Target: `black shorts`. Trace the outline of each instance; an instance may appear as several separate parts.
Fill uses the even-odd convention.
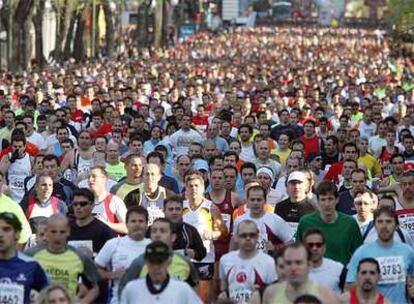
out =
[[[198,272],[200,281],[201,280],[212,280],[214,276],[214,263],[193,263]]]

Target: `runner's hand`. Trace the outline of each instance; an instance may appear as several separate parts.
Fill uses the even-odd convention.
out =
[[[115,280],[120,280],[123,276],[125,273],[125,269],[122,268],[112,272],[112,279]]]

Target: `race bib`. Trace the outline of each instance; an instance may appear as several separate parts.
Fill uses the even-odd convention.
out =
[[[14,283],[0,283],[0,304],[19,304],[24,303],[24,287],[25,286]]]
[[[229,289],[229,293],[230,299],[231,299],[237,304],[250,304],[251,298],[251,294],[252,294],[251,290],[245,287],[235,287]]]
[[[257,249],[262,251],[266,253],[267,253],[267,249],[266,245],[268,240],[261,235],[260,235],[256,245]]]
[[[410,209],[408,210],[401,210],[397,211],[399,221],[401,226],[405,228],[409,233],[412,238],[414,238],[414,210]]]
[[[148,222],[148,226],[152,225],[153,223],[156,219],[164,217],[164,213],[161,209],[156,206],[148,206],[147,209],[149,217]]]
[[[93,256],[95,255],[93,251],[93,245],[92,240],[77,240],[73,241],[69,241],[68,244],[69,245],[83,252],[89,256],[91,253]]]
[[[379,284],[387,284],[404,283],[406,279],[405,265],[402,256],[391,256],[389,257],[378,257],[376,258],[380,265],[381,274]]]
[[[24,179],[18,178],[16,177],[11,180],[10,181],[10,188],[16,190],[23,190],[24,188]]]

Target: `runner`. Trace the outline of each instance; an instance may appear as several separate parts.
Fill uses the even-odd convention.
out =
[[[142,206],[135,206],[127,212],[126,222],[128,231],[128,235],[123,237],[117,237],[107,241],[96,257],[95,262],[98,267],[98,270],[103,280],[109,281],[113,281],[110,299],[111,304],[119,303],[118,292],[119,284],[121,279],[134,259],[139,256],[145,251],[145,248],[151,241],[145,238],[145,233],[148,222],[148,213]]]
[[[363,303],[386,304],[391,303],[385,298],[383,294],[377,292],[378,284],[381,274],[380,265],[376,259],[367,257],[359,261],[357,269],[357,278],[356,285],[347,292],[343,294],[340,298],[340,304],[356,304]]]
[[[377,242],[365,244],[356,250],[352,257],[348,266],[346,281],[348,285],[356,281],[358,263],[363,259],[368,257],[372,257],[376,259],[380,265],[381,273],[378,290],[393,303],[406,303],[408,299],[405,292],[407,277],[413,276],[414,272],[414,250],[407,245],[400,242],[394,242],[393,237],[398,224],[398,219],[393,210],[387,207],[381,207],[374,212],[374,220],[375,228],[378,233],[378,238]]]
[[[169,274],[175,279],[186,282],[192,287],[197,287],[199,280],[198,272],[189,259],[178,253],[172,252],[172,259],[168,269]],[[167,245],[172,250],[173,241],[175,240],[176,236],[174,232],[174,227],[172,222],[164,218],[160,218],[155,220],[155,221],[149,230],[152,242],[160,241]],[[143,253],[133,261],[120,282],[119,293],[121,293],[126,284],[132,280],[145,277],[148,273],[148,268],[145,262],[145,256]]]
[[[164,208],[165,218],[173,222],[176,236],[176,238],[173,244],[172,249],[176,252],[181,253],[185,256],[195,260],[199,261],[203,260],[207,252],[204,246],[203,241],[199,233],[195,227],[183,221],[184,212],[183,207],[183,201],[182,197],[178,196],[172,196],[164,201]]]
[[[148,269],[148,275],[144,278],[134,280],[128,283],[123,290],[121,296],[121,303],[136,303],[137,299],[146,303],[163,303],[192,304],[203,303],[193,290],[187,284],[171,278],[168,272],[168,267],[171,262],[171,250],[167,245],[160,241],[156,241],[147,246],[144,257],[145,259],[145,263]]]
[[[124,202],[118,197],[108,192],[105,186],[108,176],[105,170],[102,166],[97,165],[90,168],[90,175],[88,179],[90,188],[94,194],[95,198],[95,205],[93,212],[96,217],[118,233],[126,233],[127,229],[125,223],[127,210]]]
[[[248,220],[244,220],[239,224],[237,234],[239,250],[230,252],[222,256],[220,260],[220,290],[219,298],[231,298],[236,304],[251,303],[251,296],[254,289],[259,288],[276,280],[276,274],[274,266],[274,260],[263,252],[258,250],[256,245],[259,235],[259,230],[255,222]]]
[[[287,243],[291,241],[294,234],[292,230],[286,222],[282,218],[275,214],[266,212],[264,208],[266,197],[266,193],[263,187],[257,185],[248,188],[247,193],[247,209],[246,213],[238,217],[235,221],[233,227],[233,248],[231,247],[234,251],[237,247],[237,241],[234,237],[234,232],[236,232],[240,223],[246,220],[252,220],[258,226],[259,232],[259,237],[257,241],[257,249],[258,249],[264,252],[274,251],[276,247]]]
[[[70,233],[68,218],[64,215],[60,214],[54,214],[47,220],[46,235],[47,243],[28,249],[26,253],[36,259],[47,273],[52,283],[60,283],[67,289],[72,297],[76,296],[81,303],[88,303],[92,302],[97,298],[99,291],[97,284],[99,277],[97,270],[92,260],[81,252],[72,247],[67,246],[67,239]]]
[[[43,288],[48,285],[48,280],[44,271],[37,261],[17,251],[16,247],[20,232],[22,231],[22,225],[18,218],[13,213],[5,212],[0,212],[0,300],[1,303],[22,303],[27,304],[31,303],[30,296],[31,291],[35,290],[39,291]]]
[[[199,232],[207,251],[206,257],[201,261],[192,261],[200,274],[200,292],[202,292],[201,298],[205,301],[215,298],[215,292],[212,280],[214,276],[215,250],[213,241],[229,233],[223,220],[219,209],[214,203],[204,197],[204,180],[198,171],[189,171],[185,176],[186,194],[187,200],[183,202],[184,212],[183,220],[187,223],[193,225]]]
[[[286,269],[286,281],[274,284],[266,288],[263,297],[263,304],[267,304],[282,303],[286,304],[293,303],[297,297],[307,294],[314,296],[324,304],[334,304],[338,303],[338,300],[334,293],[329,289],[322,287],[309,279],[310,261],[310,256],[305,246],[300,243],[294,243],[286,246],[283,256]]]
[[[17,202],[20,203],[24,195],[24,181],[26,177],[30,176],[31,172],[31,159],[25,148],[26,143],[26,139],[23,133],[17,132],[12,133],[11,143],[12,149],[11,153],[9,153],[3,156],[0,162],[0,171],[7,177],[9,188],[11,198]]]

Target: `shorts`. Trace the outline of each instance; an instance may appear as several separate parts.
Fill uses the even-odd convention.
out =
[[[193,263],[195,268],[197,269],[199,275],[199,279],[202,280],[212,280],[214,276],[214,263]]]

